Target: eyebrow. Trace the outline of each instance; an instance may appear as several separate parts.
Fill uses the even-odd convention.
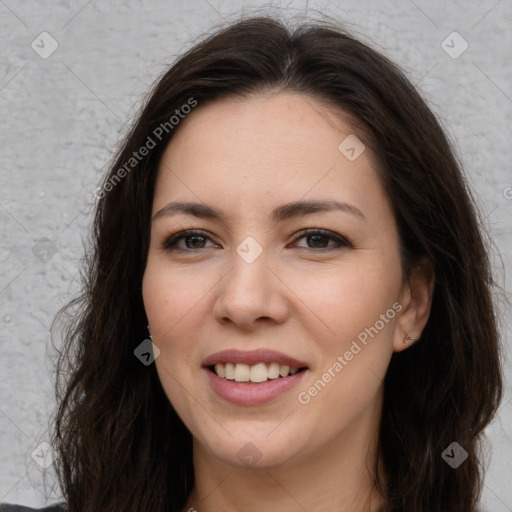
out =
[[[330,200],[320,200],[298,201],[287,203],[276,207],[271,213],[271,219],[276,222],[281,222],[291,218],[313,214],[321,212],[340,211],[351,214],[360,218],[366,222],[367,220],[361,210],[351,204],[328,199]],[[152,221],[165,216],[182,213],[205,219],[219,220],[226,224],[226,216],[223,212],[203,203],[174,201],[169,203],[161,209],[153,216]]]

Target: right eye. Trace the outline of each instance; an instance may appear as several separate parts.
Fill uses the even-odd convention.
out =
[[[206,240],[211,240],[207,233],[202,230],[185,230],[173,234],[165,239],[162,244],[162,248],[167,251],[192,251],[204,248],[204,244]],[[185,247],[179,247],[178,244],[181,240],[185,240]]]

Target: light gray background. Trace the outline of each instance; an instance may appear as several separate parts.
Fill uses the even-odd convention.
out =
[[[56,311],[79,291],[79,263],[92,212],[93,192],[123,130],[123,125],[133,116],[144,92],[174,58],[214,25],[237,18],[242,12],[285,13],[298,16],[318,10],[347,23],[353,30],[401,65],[434,109],[455,142],[501,257],[494,253],[498,282],[510,292],[512,260],[512,153],[510,130],[512,122],[512,2],[508,0],[450,1],[322,1],[278,3],[219,1],[215,0],[110,2],[91,0],[47,2],[0,0],[0,141],[0,225],[1,229],[0,308],[0,501],[39,506],[55,501],[60,493],[43,488],[43,471],[30,454],[46,439],[47,421],[53,407],[52,361],[47,352],[50,340],[49,327]],[[497,419],[488,429],[492,457],[484,488],[484,502],[490,512],[512,511],[512,393],[509,385]],[[42,59],[30,46],[42,31],[50,33],[60,46],[48,59]],[[453,59],[440,47],[443,40],[455,30],[470,44],[460,57]],[[47,262],[37,243],[46,236],[58,250]],[[511,343],[510,310],[504,308],[502,327],[508,353]],[[512,368],[507,358],[507,373]]]

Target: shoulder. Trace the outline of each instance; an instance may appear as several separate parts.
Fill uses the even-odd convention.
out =
[[[44,508],[40,508],[36,509],[19,505],[7,504],[0,504],[0,512],[32,512],[36,511],[43,512],[65,512],[66,510],[65,506],[62,502],[61,504],[52,505]]]

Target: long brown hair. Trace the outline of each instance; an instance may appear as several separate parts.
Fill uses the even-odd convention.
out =
[[[53,445],[59,455],[55,465],[69,512],[181,511],[194,484],[191,435],[171,406],[161,386],[154,365],[144,366],[134,355],[134,350],[147,336],[147,321],[142,300],[141,286],[149,245],[151,211],[156,173],[163,152],[178,126],[169,121],[175,112],[195,100],[199,106],[231,96],[243,97],[264,91],[292,91],[310,95],[355,119],[360,137],[377,158],[379,175],[390,199],[399,231],[403,270],[406,277],[423,257],[430,261],[436,277],[431,315],[420,340],[403,352],[393,354],[386,376],[376,472],[381,463],[387,475],[386,485],[376,477],[375,484],[386,499],[386,512],[475,512],[482,485],[480,446],[484,428],[495,414],[502,395],[502,380],[496,311],[485,233],[479,225],[479,214],[451,146],[438,121],[397,65],[330,22],[308,22],[291,31],[280,21],[262,16],[236,22],[202,40],[177,60],[157,82],[125,139],[100,189],[86,264],[84,294],[67,306],[73,311],[58,362],[56,391],[59,403],[55,419]],[[468,453],[468,458],[454,470],[441,455],[455,441]],[[129,160],[151,139],[155,144],[145,157]]]

